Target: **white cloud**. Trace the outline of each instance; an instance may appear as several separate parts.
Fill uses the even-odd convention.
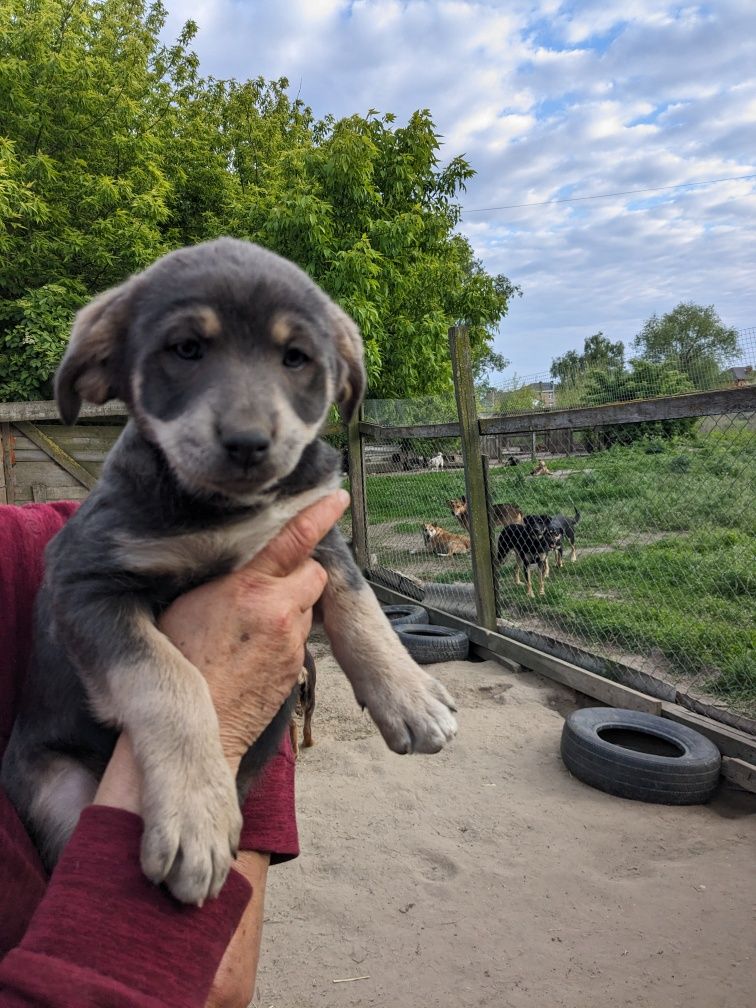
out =
[[[189,16],[200,24],[197,48],[204,70],[217,76],[288,76],[293,90],[319,114],[346,115],[373,107],[405,118],[416,108],[429,107],[445,140],[444,157],[464,152],[478,172],[463,200],[467,208],[493,207],[756,173],[756,9],[751,0],[680,3],[649,0],[280,0],[275,5],[257,0],[170,0],[172,29]],[[629,342],[650,313],[667,311],[682,299],[714,304],[727,322],[742,327],[756,325],[756,187],[753,180],[683,190],[465,215],[462,226],[487,268],[521,282],[525,296],[514,303],[497,342],[521,374],[547,370],[551,359],[598,329]]]

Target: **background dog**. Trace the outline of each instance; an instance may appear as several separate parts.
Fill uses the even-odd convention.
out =
[[[444,468],[444,455],[440,452],[431,457],[429,461],[429,466],[432,470],[439,471]]]
[[[544,595],[544,581],[548,565],[548,551],[553,548],[556,533],[551,530],[548,523],[540,520],[538,516],[528,516],[531,520],[522,524],[512,524],[505,526],[499,536],[497,546],[497,562],[500,566],[511,551],[515,551],[515,584],[520,585],[520,566],[525,574],[528,596],[533,598],[530,570],[531,566],[537,566],[539,573],[539,595]]]
[[[523,512],[518,505],[511,503],[493,503],[491,507],[491,518],[494,525],[502,525],[522,523],[523,519]],[[465,530],[469,531],[469,523],[468,506],[465,494],[458,498],[449,500],[448,505],[452,513]]]
[[[470,549],[470,537],[464,535],[451,533],[439,526],[427,522],[423,527],[423,535],[426,548],[437,555],[446,556],[467,553]]]
[[[298,718],[303,718],[303,737],[302,746],[306,748],[314,745],[311,724],[315,707],[316,689],[316,665],[309,650],[305,648],[305,655],[303,667],[299,678],[294,709],[291,715],[289,728],[291,745],[294,757],[298,757],[299,748],[298,725]]]
[[[571,546],[571,562],[575,562],[576,557],[575,542],[575,527],[580,519],[580,514],[576,508],[574,518],[569,518],[564,515],[551,516],[547,514],[533,515],[526,515],[523,522],[527,525],[548,525],[552,544],[551,548],[554,553],[558,568],[563,566],[563,560],[564,540],[569,541]],[[545,576],[549,577],[548,562]]]
[[[185,902],[199,903],[219,893],[238,845],[241,823],[239,803],[262,764],[276,749],[289,723],[296,690],[244,758],[235,782],[222,752],[215,714],[202,674],[157,630],[156,619],[175,598],[204,581],[244,566],[298,513],[339,486],[341,455],[317,437],[335,399],[348,419],[358,406],[365,384],[361,341],[355,324],[297,266],[249,242],[223,239],[168,254],[140,274],[95,299],[77,314],[71,340],[56,377],[55,394],[64,423],[74,424],[83,400],[99,404],[116,397],[126,402],[131,418],[109,455],[97,486],[47,548],[45,580],[37,598],[34,656],[2,767],[2,783],[50,870],[96,788],[121,728],[131,735],[143,779],[141,864],[146,875]],[[456,733],[453,699],[405,651],[336,529],[314,551],[330,577],[319,606],[335,657],[390,748],[398,752],[437,752]]]

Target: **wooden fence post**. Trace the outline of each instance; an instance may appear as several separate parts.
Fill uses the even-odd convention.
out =
[[[462,441],[468,514],[471,538],[471,548],[477,618],[479,625],[492,630],[497,629],[495,583],[491,549],[491,537],[486,496],[486,486],[474,389],[469,340],[465,326],[456,326],[449,329],[449,338],[452,368]]]
[[[0,449],[3,478],[2,484],[3,488],[2,503],[14,504],[16,499],[15,490],[15,478],[13,460],[13,436],[9,422],[0,423]]]
[[[352,547],[357,565],[363,570],[369,566],[367,530],[367,513],[363,440],[359,427],[362,416],[362,408],[360,408],[347,427],[348,443],[348,472],[350,485],[352,530]]]

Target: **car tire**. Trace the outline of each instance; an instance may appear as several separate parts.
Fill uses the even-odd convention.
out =
[[[561,741],[561,756],[568,770],[585,783],[619,797],[647,802],[673,805],[696,804],[708,801],[716,790],[720,773],[721,757],[718,749],[710,740],[689,727],[661,717],[637,711],[607,708],[584,708],[573,712],[565,721]],[[657,751],[642,751],[643,746]],[[642,748],[630,747],[634,743]]]
[[[466,659],[469,651],[469,639],[465,633],[441,626],[429,625],[402,625],[395,628],[399,638],[411,656],[420,664],[429,664],[440,662]]]
[[[397,604],[395,605],[383,605],[382,609],[394,627],[405,625],[421,625],[429,623],[429,616],[427,610],[422,606],[406,604]]]

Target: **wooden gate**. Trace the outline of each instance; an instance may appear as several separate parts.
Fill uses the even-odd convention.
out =
[[[122,403],[109,403],[102,407],[82,407],[80,423],[73,427],[65,426],[56,420],[57,410],[54,402],[0,403],[0,453],[2,457],[2,468],[0,472],[0,503],[22,504],[34,501],[82,500],[94,486],[107,453],[119,435],[125,423],[125,408]]]

